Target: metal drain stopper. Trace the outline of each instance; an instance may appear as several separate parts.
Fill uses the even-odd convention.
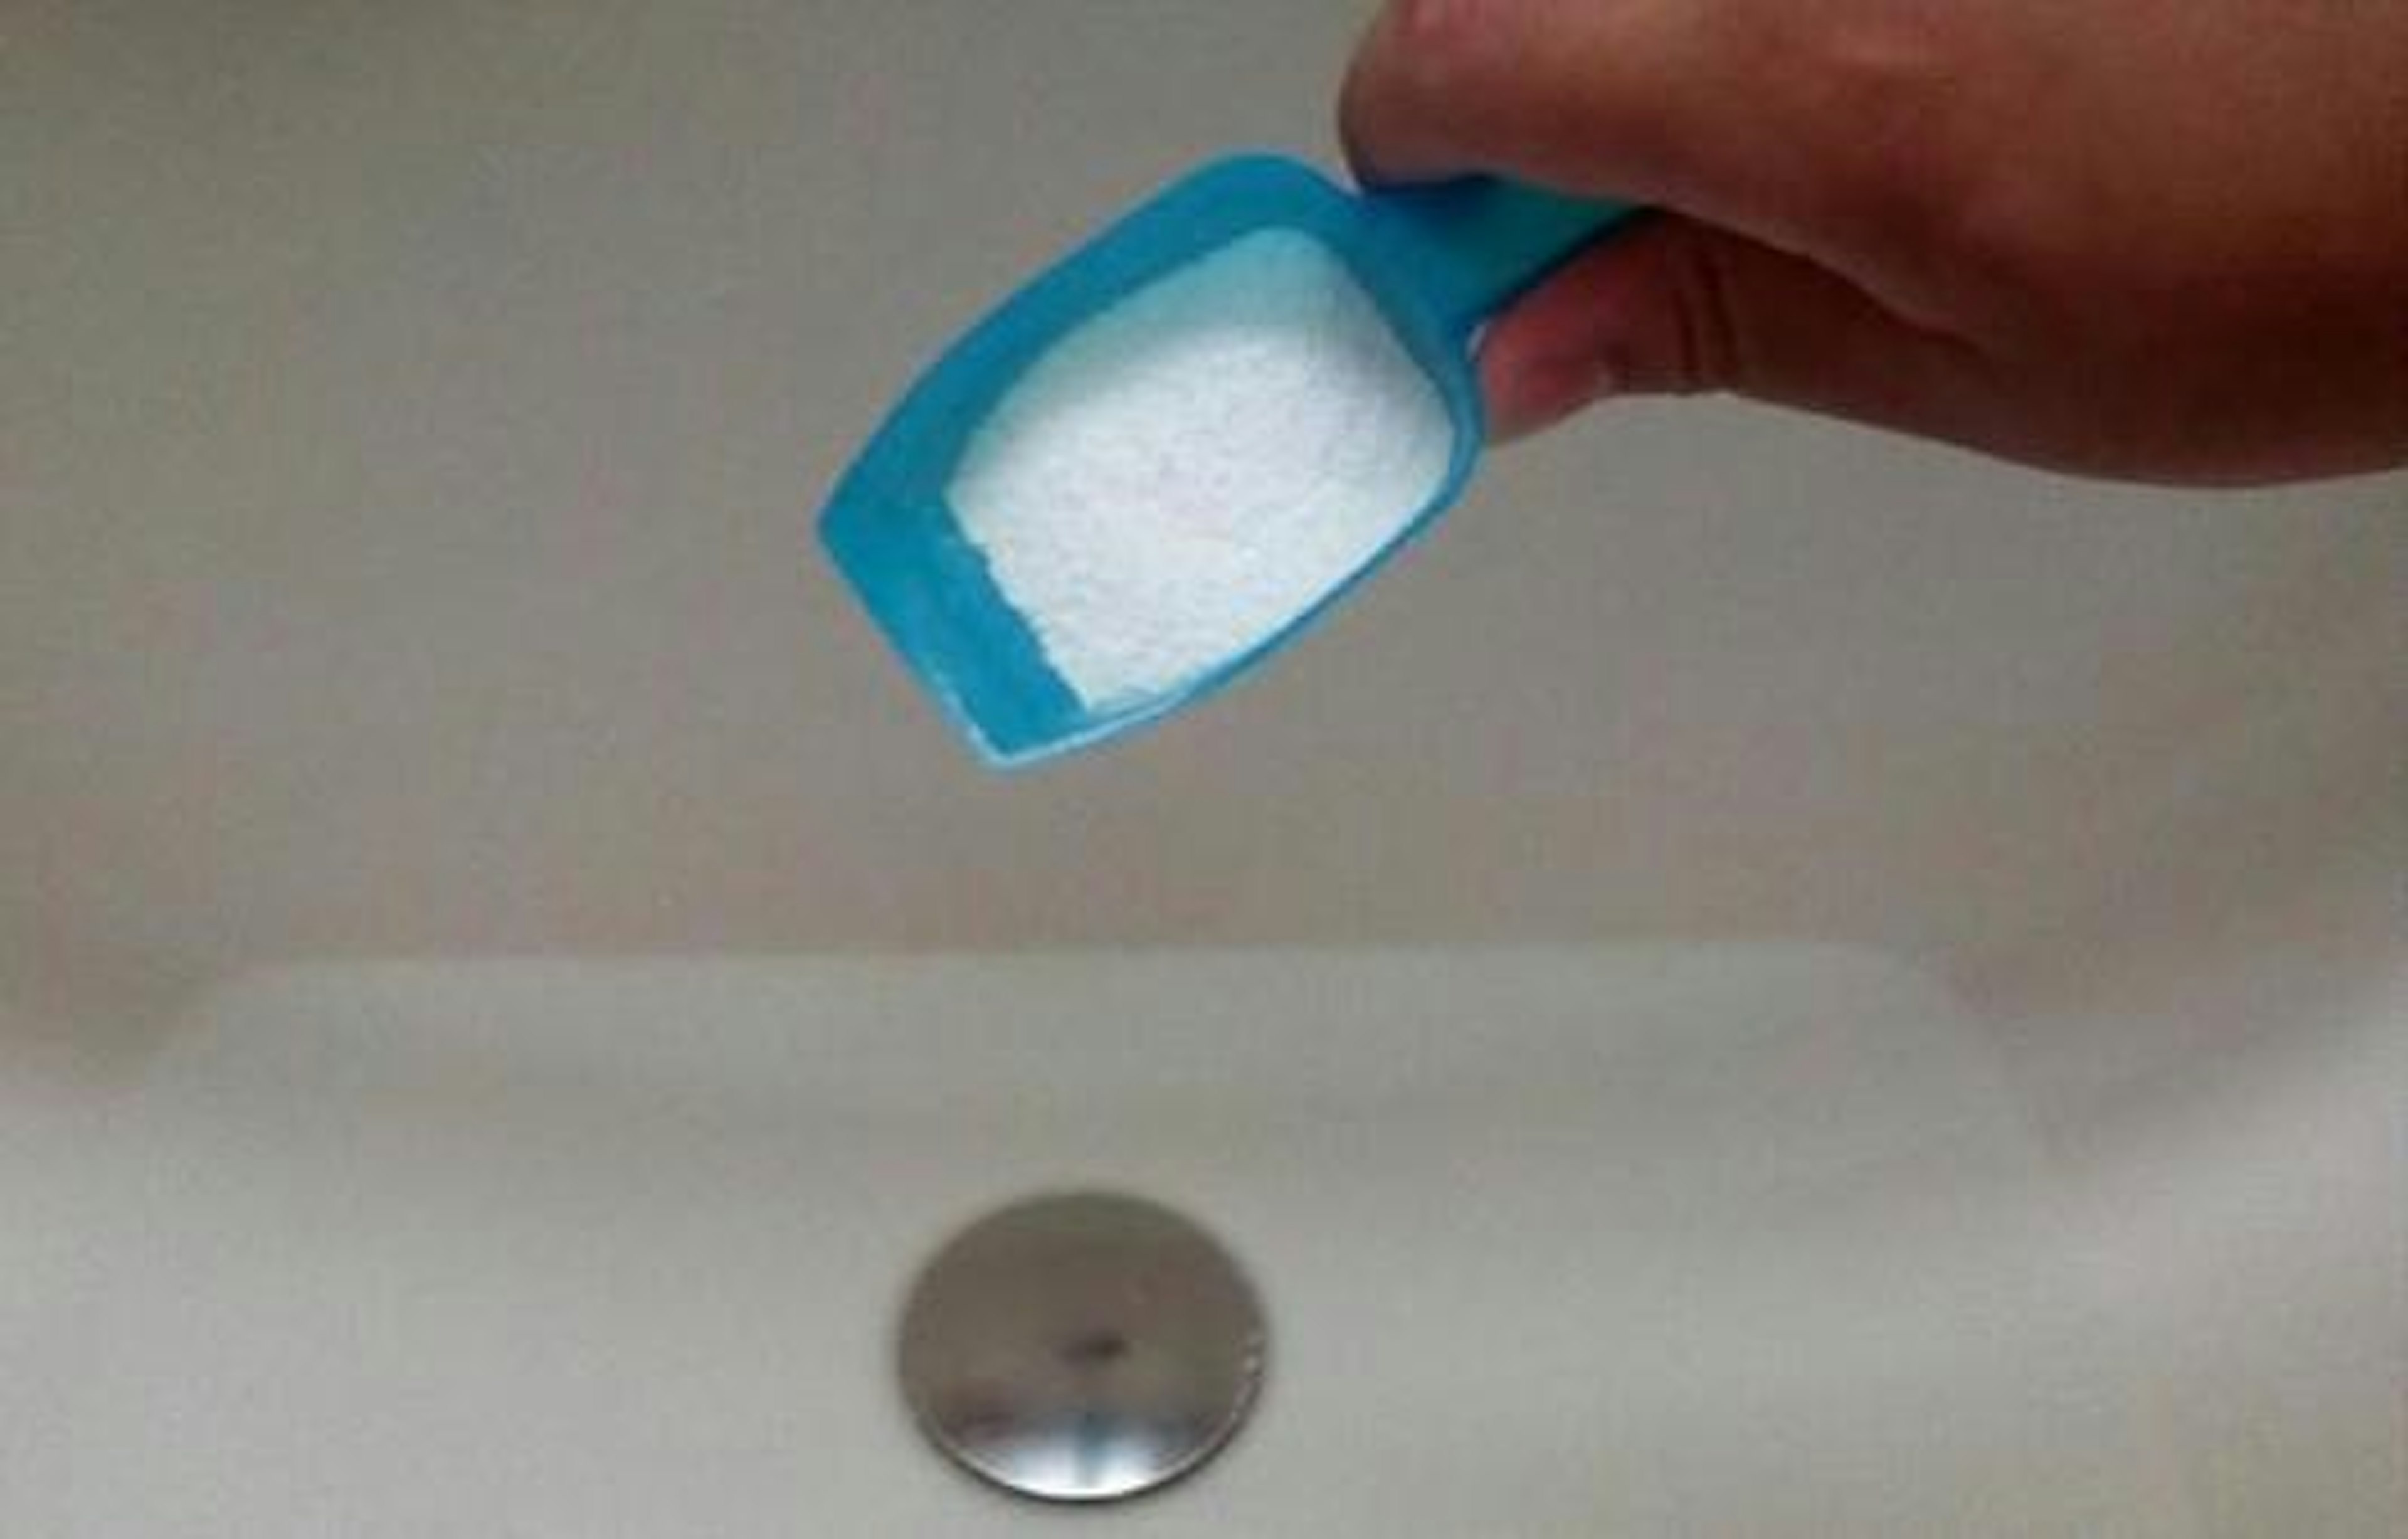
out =
[[[1268,1336],[1257,1297],[1234,1260],[1211,1235],[1178,1214],[1148,1201],[1111,1193],[1075,1193],[1021,1201],[977,1220],[948,1242],[921,1273],[905,1309],[897,1359],[905,1396],[924,1432],[943,1453],[983,1479],[1015,1493],[1057,1503],[1106,1502],[1141,1494],[1192,1473],[1224,1446],[1247,1415],[1262,1378]]]

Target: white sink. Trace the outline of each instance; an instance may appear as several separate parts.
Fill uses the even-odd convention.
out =
[[[1273,1534],[2391,1535],[2407,1527],[2408,937],[2400,898],[2408,483],[2396,477],[2243,496],[2088,487],[1737,407],[1645,407],[1502,457],[1442,533],[1294,658],[1188,722],[1039,776],[990,778],[944,738],[808,548],[810,505],[928,347],[1105,208],[1235,141],[1314,145],[1354,15],[1274,4],[840,7],[710,0],[681,7],[40,7],[8,25],[10,207],[35,210],[0,262],[0,1533],[35,1535]],[[912,1270],[958,1222],[1009,1197],[1067,1186],[1120,1187],[1178,1205],[1240,1253],[1270,1315],[1270,1377],[1255,1420],[1196,1481],[1101,1517],[1017,1504],[949,1472],[915,1437],[891,1379],[892,1328]]]

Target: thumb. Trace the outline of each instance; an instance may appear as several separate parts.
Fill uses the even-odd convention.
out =
[[[1995,442],[2002,410],[1984,357],[1971,344],[1902,320],[1856,286],[1805,259],[1679,216],[1655,216],[1575,259],[1495,320],[1482,347],[1481,370],[1494,436],[1503,440],[1535,431],[1598,399],[1613,396],[1724,392],[1960,442]]]

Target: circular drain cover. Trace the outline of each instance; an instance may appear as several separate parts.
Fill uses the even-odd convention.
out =
[[[1036,1198],[996,1211],[962,1230],[928,1264],[914,1286],[902,1323],[898,1364],[905,1394],[923,1429],[944,1453],[984,1479],[1016,1493],[1058,1502],[1104,1502],[1149,1491],[1197,1468],[1225,1444],[1247,1414],[1262,1377],[1267,1334],[1256,1295],[1227,1252],[1206,1231],[1161,1205],[1125,1196],[1093,1193]]]

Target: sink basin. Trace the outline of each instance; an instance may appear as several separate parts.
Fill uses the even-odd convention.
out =
[[[945,1229],[1001,1198],[1109,1177],[1204,1215],[1251,1259],[1276,1325],[1270,1392],[1227,1462],[1141,1515],[1155,1532],[1772,1531],[1805,1512],[1849,1532],[1942,1532],[1972,1513],[2067,1533],[2119,1531],[2167,1478],[2150,1382],[2109,1322],[2084,1230],[1990,1046],[1947,991],[1874,953],[1766,944],[1534,951],[1243,954],[871,961],[417,963],[288,968],[223,989],[199,1007],[116,1122],[122,1165],[74,1325],[83,1348],[17,1494],[19,1523],[34,1532],[471,1532],[501,1515],[523,1532],[1044,1532],[1060,1515],[997,1503],[924,1450],[887,1382],[899,1285]]]
[[[1729,404],[1631,407],[1499,458],[1452,522],[1297,654],[1188,721],[1045,774],[998,780],[958,754],[809,549],[807,511],[924,350],[1108,208],[1233,142],[1314,146],[1355,17],[1257,0],[1210,7],[824,7],[706,0],[653,15],[531,5],[475,18],[412,7],[41,7],[10,26],[11,203],[40,213],[1,256],[0,570],[0,1532],[45,1535],[1298,1534],[2391,1535],[2408,1527],[2401,748],[2408,483],[2397,476],[2237,496],[2090,486]],[[1168,1201],[1227,1241],[1262,1293],[1272,1346],[1257,1415],[1195,1480],[1102,1515],[1023,1505],[951,1471],[921,1443],[893,1380],[896,1317],[916,1268],[965,1219],[1028,1192],[1101,1186]]]

